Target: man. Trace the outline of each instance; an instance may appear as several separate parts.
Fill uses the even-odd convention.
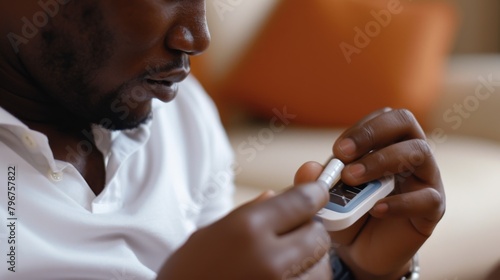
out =
[[[199,54],[207,48],[210,40],[205,17],[205,0],[156,0],[18,1],[1,0],[0,91],[0,160],[2,171],[0,252],[4,259],[0,268],[0,279],[292,279],[331,279],[331,268],[327,260],[331,237],[341,261],[336,259],[337,276],[361,279],[396,279],[408,273],[413,257],[445,213],[444,193],[438,169],[420,127],[408,111],[387,109],[376,112],[345,132],[333,146],[334,154],[347,164],[341,177],[348,184],[359,184],[391,174],[396,174],[397,188],[393,195],[380,201],[364,218],[346,230],[329,234],[313,218],[328,200],[327,192],[314,182],[323,168],[319,163],[306,163],[297,171],[296,186],[281,194],[268,193],[229,213],[232,187],[231,153],[212,104],[189,75],[189,56]]]

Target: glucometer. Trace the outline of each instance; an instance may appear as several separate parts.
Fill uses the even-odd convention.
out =
[[[340,160],[333,158],[324,169],[317,181],[321,182],[328,186],[330,199],[326,206],[316,214],[320,219],[328,231],[336,231],[344,229],[352,225],[373,207],[377,201],[389,195],[394,190],[394,178],[390,177],[374,181],[357,186],[350,186],[344,183],[340,179],[344,165]]]

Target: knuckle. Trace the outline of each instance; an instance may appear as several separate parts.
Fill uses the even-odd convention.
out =
[[[421,150],[423,154],[427,155],[431,155],[432,153],[432,151],[428,142],[424,139],[415,139],[414,141],[418,148],[419,149]]]
[[[387,156],[383,153],[379,152],[376,152],[372,154],[372,159],[377,165],[378,166],[385,169],[385,168],[387,164],[388,160]]]
[[[412,154],[413,152],[415,156],[419,156],[424,158],[428,158],[433,156],[433,153],[427,141],[423,139],[413,139],[410,143]]]
[[[247,241],[250,241],[256,238],[259,234],[260,230],[261,218],[253,212],[249,211],[243,211],[235,215],[231,216],[231,218],[228,222],[233,234]]]
[[[430,188],[429,187],[429,192],[428,190],[426,200],[430,208],[430,209],[435,210],[440,209],[444,207],[444,198],[437,190]]]
[[[394,114],[395,112],[397,118],[404,124],[413,124],[417,123],[417,120],[413,113],[410,110],[406,109],[399,109],[394,111]]]
[[[359,136],[354,138],[356,140],[354,141],[360,142],[362,143],[367,142],[369,146],[373,146],[375,143],[375,131],[372,125],[368,124],[367,124],[363,126],[362,125]]]
[[[259,234],[260,230],[260,220],[261,220],[259,216],[252,213],[252,214],[246,216],[246,218],[242,220],[239,226],[238,232],[244,237],[248,239],[254,239]]]

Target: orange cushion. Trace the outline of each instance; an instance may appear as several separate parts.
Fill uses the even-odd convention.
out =
[[[450,47],[455,29],[456,17],[454,8],[449,4],[430,2],[413,2],[393,0],[340,1],[320,0],[283,0],[242,61],[227,79],[222,92],[225,97],[241,104],[256,116],[273,117],[275,109],[282,110],[285,106],[288,113],[296,115],[294,123],[312,125],[349,125],[368,113],[385,106],[410,108],[418,118],[423,119],[438,95],[445,59]]]

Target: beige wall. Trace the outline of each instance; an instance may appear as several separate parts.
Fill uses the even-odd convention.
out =
[[[279,0],[207,0],[207,14],[212,37],[212,41],[207,57],[212,60],[210,64],[215,66],[212,73],[215,77],[223,75],[226,70],[238,59],[254,36],[265,21],[269,14],[276,5]]]
[[[450,0],[456,3],[461,13],[462,20],[455,50],[456,53],[498,52],[500,52],[500,0]]]

